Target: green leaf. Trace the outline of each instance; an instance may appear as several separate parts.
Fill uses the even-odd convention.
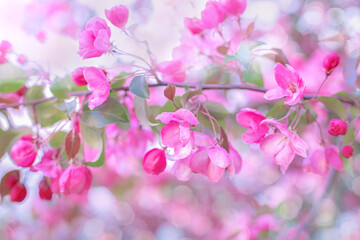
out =
[[[317,115],[318,116],[313,107],[310,103],[306,103],[305,105],[304,103],[305,111],[306,109],[305,114],[303,114],[302,118],[304,118],[304,124],[309,124],[313,122],[317,119]]]
[[[0,128],[0,158],[6,153],[10,144],[10,143],[14,137],[16,137],[19,133],[11,131],[2,131]]]
[[[49,142],[52,147],[57,148],[63,145],[65,140],[65,137],[67,133],[68,132],[60,131],[59,132],[58,131],[52,139],[51,137],[51,140]]]
[[[28,76],[26,72],[22,69],[9,63],[5,63],[7,64],[1,64],[0,67],[0,93],[9,93],[14,92],[22,88],[25,84],[28,78]]]
[[[26,91],[25,97],[25,101],[31,101],[39,99],[44,98],[43,91],[43,86],[34,86],[30,88]]]
[[[260,87],[262,87],[264,86],[263,77],[261,73],[260,68],[258,65],[253,65],[253,69],[251,69],[248,71],[243,71],[242,73],[243,79],[245,82],[252,83]]]
[[[343,141],[343,145],[348,145],[355,140],[355,128],[353,126],[349,126],[351,127],[348,127],[346,135],[345,135],[342,137]]]
[[[246,68],[244,69],[248,69],[250,62],[250,52],[249,48],[245,43],[241,44],[237,52],[233,55],[225,55],[224,59],[224,63],[227,63],[231,61],[238,61]]]
[[[83,124],[81,126],[82,134],[84,141],[91,147],[100,150],[99,155],[95,157],[95,161],[93,162],[84,162],[83,164],[87,166],[94,167],[98,167],[103,165],[105,161],[105,155],[104,151],[105,147],[104,136],[104,129],[96,128],[87,126]]]
[[[122,80],[118,80],[112,83],[111,85],[111,89],[113,89],[123,87],[123,86],[126,81],[126,79],[120,79]]]
[[[66,79],[62,79],[55,82],[51,87],[51,91],[57,99],[65,99],[69,97],[69,93],[71,92],[71,84]]]
[[[144,75],[140,75],[142,76],[137,76],[133,78],[130,84],[129,89],[131,92],[137,96],[144,98],[149,98],[150,96],[149,88],[146,80]]]
[[[70,116],[74,111],[76,107],[76,99],[75,97],[72,101],[66,102],[59,104],[55,104],[55,107],[59,109],[60,110],[65,111],[68,116]]]
[[[105,152],[104,148],[103,148],[99,157],[96,161],[92,162],[83,162],[83,165],[91,167],[102,167],[100,166],[104,165],[105,161]]]
[[[202,89],[200,89],[193,91],[189,91],[182,95],[180,99],[180,101],[183,107],[184,106],[185,106],[188,101],[193,97],[201,94],[202,93]]]
[[[156,123],[156,121],[154,117],[152,116],[148,105],[145,99],[137,96],[135,96],[134,99],[134,107],[135,113],[140,123],[143,124],[150,126],[155,126],[160,124],[158,123]]]
[[[59,121],[67,118],[64,112],[55,107],[55,101],[47,101],[36,105],[36,109],[37,117],[38,121],[42,127],[46,127],[50,126]]]
[[[332,97],[327,97],[323,96],[318,98],[318,100],[324,104],[326,108],[327,108],[338,116],[340,119],[345,120],[346,114],[346,110],[343,104],[340,100],[337,99]]]
[[[221,104],[217,102],[212,101],[208,101],[204,103],[204,105],[212,116],[218,120],[218,119],[222,119],[226,118],[230,114],[228,110]]]
[[[163,112],[172,112],[176,111],[176,109],[172,102],[172,101],[168,100],[170,101],[167,101],[163,107],[161,107],[158,113],[159,114]],[[179,96],[175,96],[174,99],[173,99],[176,105],[181,108],[183,107],[181,103],[181,97]]]
[[[267,118],[271,117],[274,118],[280,118],[285,116],[288,111],[289,110],[285,108],[284,101],[280,101],[282,102],[277,102],[268,112],[266,115]]]
[[[83,111],[82,122],[87,125],[98,128],[102,128],[109,124],[114,123],[119,123],[117,122],[125,123],[129,122],[129,115],[127,109],[124,105],[119,103],[116,99],[109,97],[105,103],[91,111],[88,108],[86,104]]]

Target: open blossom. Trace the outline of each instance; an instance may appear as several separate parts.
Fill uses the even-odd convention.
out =
[[[31,170],[34,171],[38,171],[42,172],[45,176],[53,178],[58,176],[59,172],[60,165],[57,164],[56,159],[59,154],[59,151],[55,149],[51,149],[44,153],[44,154],[40,162],[37,164],[31,167]]]
[[[300,101],[303,96],[305,91],[305,87],[304,82],[297,72],[289,65],[286,65],[286,67],[279,63],[277,63],[274,69],[275,75],[275,79],[277,83],[280,88],[269,89],[264,95],[264,99],[271,100],[278,99],[284,97],[286,98],[285,104],[290,105],[295,105]]]
[[[258,143],[263,139],[267,132],[268,132],[269,128],[267,124],[262,122],[265,118],[265,117],[262,113],[255,109],[247,108],[243,108],[241,112],[236,115],[237,122],[242,126],[249,129],[242,136],[243,141],[248,144],[254,143]]]
[[[329,134],[334,136],[345,135],[346,135],[347,129],[347,123],[344,121],[340,119],[331,119],[330,122],[328,129]]]
[[[92,17],[88,22],[85,29],[80,33],[79,48],[79,55],[83,57],[83,59],[98,57],[107,52],[111,50],[111,43],[110,41],[111,31],[107,24],[105,20],[98,17]]]
[[[37,153],[36,147],[31,136],[24,135],[19,141],[18,141],[12,146],[10,155],[13,160],[14,160],[15,164],[21,167],[30,167],[33,163],[36,157]]]
[[[92,110],[96,107],[101,105],[102,104],[107,100],[110,93],[110,85],[107,79],[107,78],[102,70],[95,67],[85,67],[83,71],[83,75],[85,80],[88,84],[89,89],[93,91],[91,95],[89,97],[89,109]]]
[[[175,112],[163,112],[155,118],[166,124],[163,128],[160,133],[162,142],[163,145],[174,149],[175,154],[171,157],[174,159],[181,159],[187,157],[190,153],[194,145],[194,133],[190,129],[190,125],[197,125],[200,123],[192,112],[186,109],[180,109]]]
[[[277,128],[281,132],[272,134],[262,139],[260,143],[260,147],[263,153],[269,157],[273,158],[273,163],[281,166],[282,173],[284,173],[294,158],[296,154],[305,157],[307,156],[306,152],[308,148],[307,144],[300,138],[296,132],[292,132],[287,128],[286,124],[282,124],[272,119],[266,119],[262,123],[270,124]]]
[[[157,175],[164,171],[166,167],[166,162],[165,151],[162,149],[155,148],[150,150],[144,156],[142,164],[145,171],[146,172],[149,174],[153,174]]]
[[[105,15],[108,20],[115,26],[121,29],[124,29],[129,17],[129,12],[127,7],[123,5],[113,6],[110,10],[105,9]]]
[[[91,184],[92,179],[92,175],[89,169],[85,166],[79,167],[72,165],[66,169],[62,174],[59,180],[59,186],[60,192],[66,195],[73,194],[82,194],[86,193],[89,189]]]
[[[331,74],[332,70],[336,68],[338,65],[340,61],[340,56],[335,53],[328,53],[330,54],[326,55],[323,61],[323,66],[326,71],[326,74],[329,75]]]
[[[339,147],[334,145],[329,145],[325,147],[326,148],[322,147],[318,148],[311,152],[308,157],[304,159],[303,163],[303,167],[304,171],[309,172],[311,172],[315,174],[323,176],[327,174],[328,170],[328,165],[330,165],[334,168],[339,171],[341,171],[344,169],[344,165],[339,155],[340,151]]]
[[[245,10],[247,5],[247,1],[245,0],[222,0],[221,2],[226,13],[227,14],[233,16],[240,16]]]

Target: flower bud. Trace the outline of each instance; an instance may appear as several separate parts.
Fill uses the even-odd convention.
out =
[[[146,153],[143,159],[142,165],[146,173],[151,174],[157,175],[164,171],[166,167],[166,162],[165,151],[162,149],[154,148]]]
[[[344,121],[340,119],[331,119],[330,122],[328,130],[329,134],[334,135],[332,136],[345,135],[347,131],[347,123]]]
[[[337,67],[340,61],[340,56],[335,53],[330,53],[324,58],[323,62],[323,66],[326,71],[326,75],[330,75],[333,69]]]
[[[22,184],[18,183],[12,188],[10,194],[10,198],[12,202],[22,202],[25,198],[27,194],[27,192],[26,187]]]
[[[7,177],[6,182],[6,183],[9,188],[13,188],[19,181],[19,175],[15,173],[13,173]]]
[[[39,195],[41,199],[46,200],[51,200],[52,198],[52,191],[49,185],[46,180],[47,179],[42,179],[39,184]]]
[[[12,146],[10,155],[13,160],[14,160],[15,164],[21,167],[30,167],[34,161],[36,157],[37,153],[36,148],[33,142],[33,138],[31,136],[25,135],[18,141]]]
[[[351,145],[345,145],[344,147],[343,145],[342,151],[342,155],[346,158],[350,158],[353,154],[353,149]]]
[[[79,167],[72,165],[66,169],[62,174],[59,180],[59,186],[60,192],[66,195],[73,194],[81,194],[85,193],[89,190],[92,178],[92,175],[90,171],[87,167],[81,166],[83,167]]]
[[[126,24],[128,20],[129,12],[126,6],[122,5],[112,7],[110,10],[105,10],[105,15],[108,20],[115,26],[121,29],[124,29]]]

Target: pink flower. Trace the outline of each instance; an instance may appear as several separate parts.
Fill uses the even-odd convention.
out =
[[[62,174],[59,180],[59,186],[60,192],[66,195],[73,194],[82,194],[87,193],[90,187],[92,179],[92,175],[89,169],[88,168],[83,166],[79,167],[72,165],[66,169]]]
[[[93,91],[89,98],[89,109],[92,110],[96,107],[99,106],[105,102],[108,98],[110,91],[110,85],[103,71],[102,70],[95,67],[86,67],[83,71],[83,75],[85,80],[88,84],[89,89]]]
[[[164,171],[166,167],[166,162],[165,151],[162,149],[154,148],[147,152],[144,157],[143,160],[142,164],[144,169],[148,174],[152,174],[157,175]]]
[[[39,195],[41,199],[46,200],[51,200],[52,198],[52,191],[50,187],[45,178],[41,180],[39,184]]]
[[[328,166],[329,164],[336,169],[336,170],[341,171],[344,169],[344,165],[339,155],[340,150],[338,146],[333,145],[329,145],[325,147],[326,148],[322,147],[318,148],[311,152],[308,157],[304,159],[303,164],[303,168],[305,172],[311,172],[315,174],[323,176],[327,174],[328,170]]]
[[[307,144],[300,138],[296,132],[292,132],[288,130],[286,124],[279,123],[272,119],[265,119],[262,123],[270,124],[274,126],[281,131],[279,133],[275,133],[268,136],[261,140],[260,147],[263,153],[269,157],[273,158],[273,163],[281,166],[281,170],[283,174],[284,173],[294,158],[296,154],[305,157],[307,156],[306,152],[308,148]]]
[[[59,174],[59,168],[62,168],[57,164],[56,159],[59,154],[58,150],[54,149],[51,149],[44,153],[44,155],[39,163],[34,166],[31,167],[31,170],[34,171],[41,171],[45,176],[53,178],[58,176]]]
[[[224,20],[225,16],[224,9],[223,11],[222,7],[219,2],[213,1],[208,1],[206,4],[205,8],[201,13],[201,18],[202,26],[207,29],[211,29],[216,27]]]
[[[5,40],[3,40],[0,44],[0,64],[2,64],[8,62],[7,58],[6,57],[7,53],[11,52],[12,51],[12,47],[11,43]]]
[[[27,59],[25,55],[21,54],[20,54],[17,59],[17,62],[23,65],[24,64],[27,62]]]
[[[258,143],[263,139],[267,132],[268,132],[269,128],[266,124],[261,122],[265,119],[265,117],[262,113],[257,110],[249,108],[245,108],[240,111],[236,116],[237,122],[242,126],[246,128],[248,128],[247,132],[242,135],[242,138],[245,143],[249,144],[254,143]]]
[[[182,82],[184,81],[186,77],[185,68],[183,62],[180,60],[171,60],[173,61],[169,61],[163,62],[157,66],[157,71],[159,71],[162,75],[162,80],[168,82]]]
[[[337,67],[340,61],[340,56],[335,53],[330,53],[324,58],[323,62],[323,66],[326,71],[326,75],[330,75],[333,70]]]
[[[41,43],[44,43],[45,42],[47,38],[47,34],[46,31],[40,30],[42,31],[37,32],[35,38],[36,36],[37,40]]]
[[[111,32],[105,20],[98,17],[92,17],[88,22],[85,29],[80,33],[79,48],[79,55],[85,59],[94,57],[98,57],[107,52],[111,51],[111,44],[110,40]]]
[[[329,134],[334,136],[345,135],[346,135],[347,131],[347,123],[344,121],[340,119],[331,119],[330,122],[328,129]]]
[[[289,65],[286,65],[286,67],[279,63],[277,63],[274,69],[276,82],[280,88],[276,88],[268,90],[263,97],[268,100],[278,99],[286,96],[286,100],[284,103],[288,105],[295,105],[300,101],[303,96],[305,91],[305,87],[304,82],[297,72]]]
[[[37,153],[36,147],[33,142],[33,138],[30,136],[25,135],[18,141],[12,146],[10,155],[12,159],[13,159],[15,164],[21,167],[30,167],[34,161],[36,157]]]
[[[353,149],[351,145],[345,145],[347,146],[343,146],[342,151],[342,155],[346,158],[350,158],[353,154]]]
[[[204,29],[202,25],[202,23],[200,19],[196,18],[190,18],[186,17],[185,19],[184,17],[184,24],[187,29],[190,30],[193,34],[197,34],[201,33]]]
[[[115,26],[123,30],[124,30],[126,24],[128,20],[129,14],[128,8],[125,6],[123,5],[113,6],[110,10],[105,9],[105,15],[108,20]]]
[[[240,16],[245,10],[247,5],[247,1],[245,0],[222,0],[221,2],[226,13],[227,14],[231,16]]]
[[[27,191],[25,185],[21,183],[17,183],[11,190],[10,195],[10,200],[13,202],[22,202],[25,198],[27,194]]]
[[[160,132],[161,138],[163,145],[173,149],[175,154],[171,157],[175,160],[184,158],[191,154],[190,153],[194,145],[194,133],[190,129],[190,125],[198,125],[199,123],[197,119],[192,112],[186,109],[180,109],[175,112],[166,112],[162,113],[155,118],[166,124]]]
[[[86,68],[84,67],[80,67],[76,69],[71,73],[71,80],[74,81],[76,85],[81,86],[87,85],[87,82],[84,77],[83,70]]]

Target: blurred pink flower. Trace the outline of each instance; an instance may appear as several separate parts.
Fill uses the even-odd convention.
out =
[[[166,124],[160,132],[161,138],[163,145],[174,149],[175,154],[171,157],[175,160],[184,158],[191,154],[190,153],[194,145],[194,133],[190,129],[190,125],[198,125],[199,123],[197,119],[194,114],[190,111],[186,109],[180,109],[175,112],[163,112],[155,118]]]
[[[111,31],[107,24],[105,20],[98,17],[92,17],[88,22],[85,29],[80,33],[79,48],[79,55],[83,57],[83,59],[98,57],[105,53],[110,51],[112,45],[110,41]]]
[[[86,67],[83,71],[84,78],[85,80],[88,84],[89,89],[93,91],[91,95],[89,97],[89,109],[92,110],[96,107],[102,105],[108,98],[110,91],[110,85],[107,79],[107,78],[102,70],[95,67]]]
[[[202,23],[200,19],[196,18],[190,18],[186,17],[185,19],[184,17],[184,24],[187,29],[193,34],[197,34],[201,33],[204,29],[202,25]]]
[[[105,9],[105,15],[108,20],[115,26],[123,30],[124,30],[126,24],[128,20],[129,14],[128,8],[126,6],[122,5],[112,7],[110,10]]]
[[[166,82],[182,82],[185,80],[186,76],[184,64],[182,60],[171,60],[173,61],[168,61],[160,63],[157,67],[157,71],[159,71],[162,75],[162,80]]]
[[[37,153],[36,147],[31,136],[24,135],[24,136],[12,146],[10,155],[12,159],[13,159],[15,164],[21,167],[30,167],[33,163],[36,157]]]
[[[221,2],[226,13],[227,14],[231,16],[240,16],[245,10],[247,5],[247,1],[245,0],[222,0]]]
[[[150,150],[144,156],[142,164],[144,169],[146,173],[151,174],[157,175],[164,171],[166,167],[166,162],[165,151],[162,149],[155,148]]]
[[[90,171],[87,167],[84,166],[78,167],[74,165],[71,165],[63,172],[59,180],[59,186],[60,192],[66,195],[73,194],[85,194],[89,190],[91,183],[92,179],[92,175]]]
[[[219,2],[213,1],[208,1],[206,4],[205,8],[201,13],[201,18],[202,26],[207,29],[211,29],[216,27],[224,20],[225,16],[225,14],[221,4]]]
[[[264,95],[264,99],[271,100],[278,99],[286,96],[286,100],[284,103],[288,105],[295,105],[300,101],[303,96],[305,91],[305,87],[304,82],[297,72],[289,65],[286,65],[286,67],[279,63],[277,63],[274,69],[275,75],[275,79],[277,83],[280,88],[269,89]]]
[[[237,122],[243,127],[248,128],[248,130],[242,136],[243,141],[248,144],[253,143],[258,143],[263,139],[267,132],[268,132],[269,128],[266,123],[262,123],[263,120],[266,119],[264,115],[262,113],[255,109],[247,108],[243,108],[241,112],[236,115]]]
[[[307,156],[306,152],[308,148],[307,144],[300,138],[296,132],[292,132],[287,128],[286,124],[282,124],[272,119],[266,119],[261,123],[271,124],[276,128],[280,130],[280,133],[275,133],[268,136],[261,140],[260,147],[263,153],[267,156],[273,158],[273,163],[281,166],[281,172],[284,173],[294,158],[296,154],[305,157]]]

